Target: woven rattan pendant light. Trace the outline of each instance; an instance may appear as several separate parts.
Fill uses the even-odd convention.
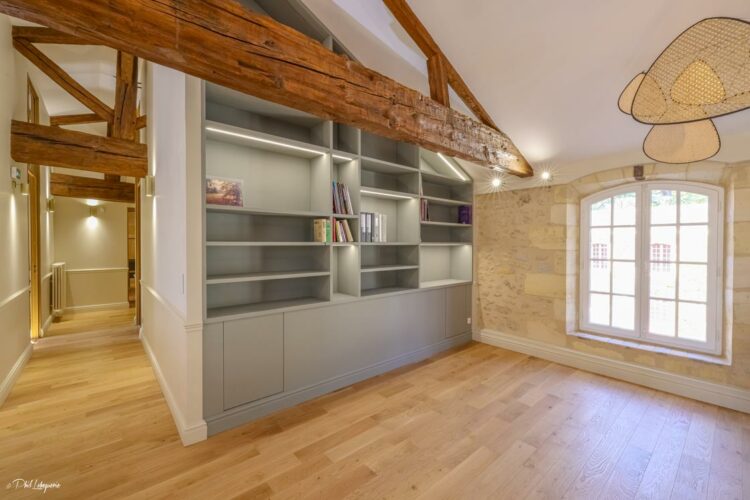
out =
[[[750,22],[729,18],[709,18],[696,23],[676,38],[654,62],[647,72],[637,75],[628,85],[620,96],[618,107],[639,122],[654,125],[644,143],[644,152],[652,159],[667,163],[686,163],[706,159],[715,155],[720,150],[720,140],[714,124],[710,119],[750,108]]]

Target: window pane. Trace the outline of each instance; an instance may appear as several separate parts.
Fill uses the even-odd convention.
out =
[[[590,293],[589,308],[589,320],[591,324],[595,324],[609,326],[610,322],[609,321],[610,297],[609,295]]]
[[[687,300],[703,302],[707,302],[707,265],[681,264],[679,271],[679,298],[682,300]]]
[[[651,224],[672,224],[676,223],[676,212],[677,195],[676,191],[666,190],[655,190],[651,192]]]
[[[590,258],[595,259],[606,260],[611,258],[610,247],[610,239],[611,229],[607,228],[597,228],[590,231],[590,243],[591,247],[590,252]]]
[[[635,264],[630,262],[613,262],[612,285],[613,292],[622,294],[631,295],[635,295]]]
[[[655,298],[667,298],[674,299],[676,288],[676,264],[664,263],[652,263],[650,270],[650,297]]]
[[[613,259],[635,260],[636,230],[634,227],[629,227],[623,228],[613,228]]]
[[[614,295],[612,298],[612,326],[617,328],[634,331],[635,317],[635,302],[633,297],[618,296]]]
[[[591,209],[591,226],[607,226],[611,225],[611,205],[612,201],[611,197],[606,199],[592,204]]]
[[[668,262],[677,260],[676,237],[677,231],[675,226],[659,226],[651,228],[650,255],[649,255],[651,262]]]
[[[590,291],[609,293],[610,291],[610,261],[590,261]]]
[[[708,226],[680,226],[680,261],[699,262],[707,262],[708,244]]]
[[[649,330],[652,334],[675,337],[675,302],[658,300],[650,300],[649,321]]]
[[[689,192],[680,192],[680,223],[708,223],[709,205],[708,196]]]
[[[706,305],[702,304],[687,303],[681,302],[679,305],[679,327],[678,334],[679,338],[705,342],[707,339]]]
[[[613,218],[613,225],[636,225],[636,195],[635,191],[630,193],[624,193],[614,197]]]

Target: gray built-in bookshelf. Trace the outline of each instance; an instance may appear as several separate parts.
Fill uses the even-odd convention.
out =
[[[211,84],[206,84],[205,123],[205,168],[207,177],[241,181],[243,206],[206,205],[206,320],[243,317],[279,310],[437,286],[472,282],[472,224],[459,222],[458,208],[472,205],[472,182],[454,160],[411,145],[380,137]],[[313,220],[322,218],[348,221],[355,241],[347,243],[313,241]],[[381,213],[387,222],[383,241],[362,241],[360,213]],[[334,214],[333,201],[333,182],[347,186],[354,214]],[[429,220],[422,220],[420,202],[429,205]]]
[[[243,206],[205,205],[204,414],[212,434],[270,412],[470,340],[472,261],[472,225],[458,212],[472,206],[473,190],[471,179],[452,158],[336,123],[211,84],[204,83],[204,176],[241,181]],[[249,1],[254,9],[270,8],[272,15],[328,45],[334,52],[345,53],[343,47],[313,24],[307,24],[310,15],[298,1]],[[346,220],[355,241],[345,243],[315,241],[314,220]],[[347,187],[353,213],[334,214],[333,182]],[[367,237],[363,214],[380,214],[386,222],[380,238]]]

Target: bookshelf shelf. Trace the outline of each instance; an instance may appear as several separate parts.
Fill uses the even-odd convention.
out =
[[[293,211],[287,210],[280,210],[244,207],[240,207],[216,205],[206,205],[206,211],[212,213],[230,213],[235,214],[264,215],[286,217],[324,218],[333,216],[330,212]],[[344,216],[337,214],[332,214],[338,217],[357,217],[355,216]]]
[[[434,182],[432,183],[440,184],[456,186],[470,186],[472,181],[468,181],[446,175],[430,172],[422,171],[421,174],[423,181]]]
[[[307,306],[324,304],[328,301],[312,297],[304,297],[295,299],[268,301],[251,304],[246,304],[231,306],[208,308],[207,315],[207,319],[218,320],[227,320],[243,318],[266,314],[270,311],[277,312],[292,310]]]
[[[403,165],[375,158],[366,157],[362,156],[361,160],[362,168],[376,172],[388,174],[395,174],[414,173],[418,170],[415,167]]]
[[[449,242],[424,242],[419,244],[422,247],[445,247],[460,246],[464,246],[471,245],[471,243]]]
[[[442,205],[449,206],[472,206],[472,203],[460,200],[449,199],[430,196],[424,196],[424,195],[420,198],[427,200],[432,204]]]
[[[207,241],[206,244],[209,247],[308,247],[324,247],[328,244],[325,242],[298,242],[270,241],[264,242],[242,241]]]
[[[443,279],[441,280],[437,280],[422,282],[420,284],[420,288],[432,288],[448,286],[472,283],[470,279]]]
[[[326,155],[329,151],[323,147],[249,129],[212,121],[207,121],[205,125],[206,137],[211,140],[230,143],[245,147],[251,147],[256,149],[309,159]]]
[[[415,199],[419,196],[415,194],[378,188],[366,187],[362,187],[360,190],[360,195],[364,197],[374,197],[398,200],[406,200]]]
[[[466,224],[449,222],[433,221],[421,221],[421,225],[436,226],[448,227],[457,228],[470,228],[473,226],[470,224]]]
[[[277,280],[303,278],[309,277],[326,276],[331,273],[328,271],[317,271],[313,270],[311,271],[283,272],[284,271],[274,272],[262,272],[242,274],[233,274],[212,276],[208,276],[206,280],[206,284],[211,285],[237,283],[258,281]]]
[[[404,270],[413,269],[418,269],[419,265],[395,265],[391,266],[372,266],[362,267],[361,271],[362,273],[383,272]]]
[[[379,295],[383,295],[404,292],[411,290],[410,288],[393,286],[394,287],[386,287],[372,288],[362,291],[362,297],[369,297]]]

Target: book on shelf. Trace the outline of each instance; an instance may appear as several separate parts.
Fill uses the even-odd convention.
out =
[[[349,243],[354,242],[354,240],[349,224],[348,220],[334,220],[333,229],[333,242]]]
[[[463,224],[472,224],[472,207],[468,205],[462,205],[458,207],[458,223]]]
[[[334,181],[332,183],[333,212],[336,214],[342,214],[353,215],[354,213],[348,187],[344,184]]]
[[[360,213],[360,240],[363,242],[387,242],[387,216],[383,214],[366,212]]]
[[[316,219],[313,221],[314,227],[314,242],[331,242],[332,231],[331,230],[331,223],[330,219]]]
[[[425,199],[421,199],[420,206],[420,220],[423,221],[428,221],[430,220],[429,211],[429,201]]]

